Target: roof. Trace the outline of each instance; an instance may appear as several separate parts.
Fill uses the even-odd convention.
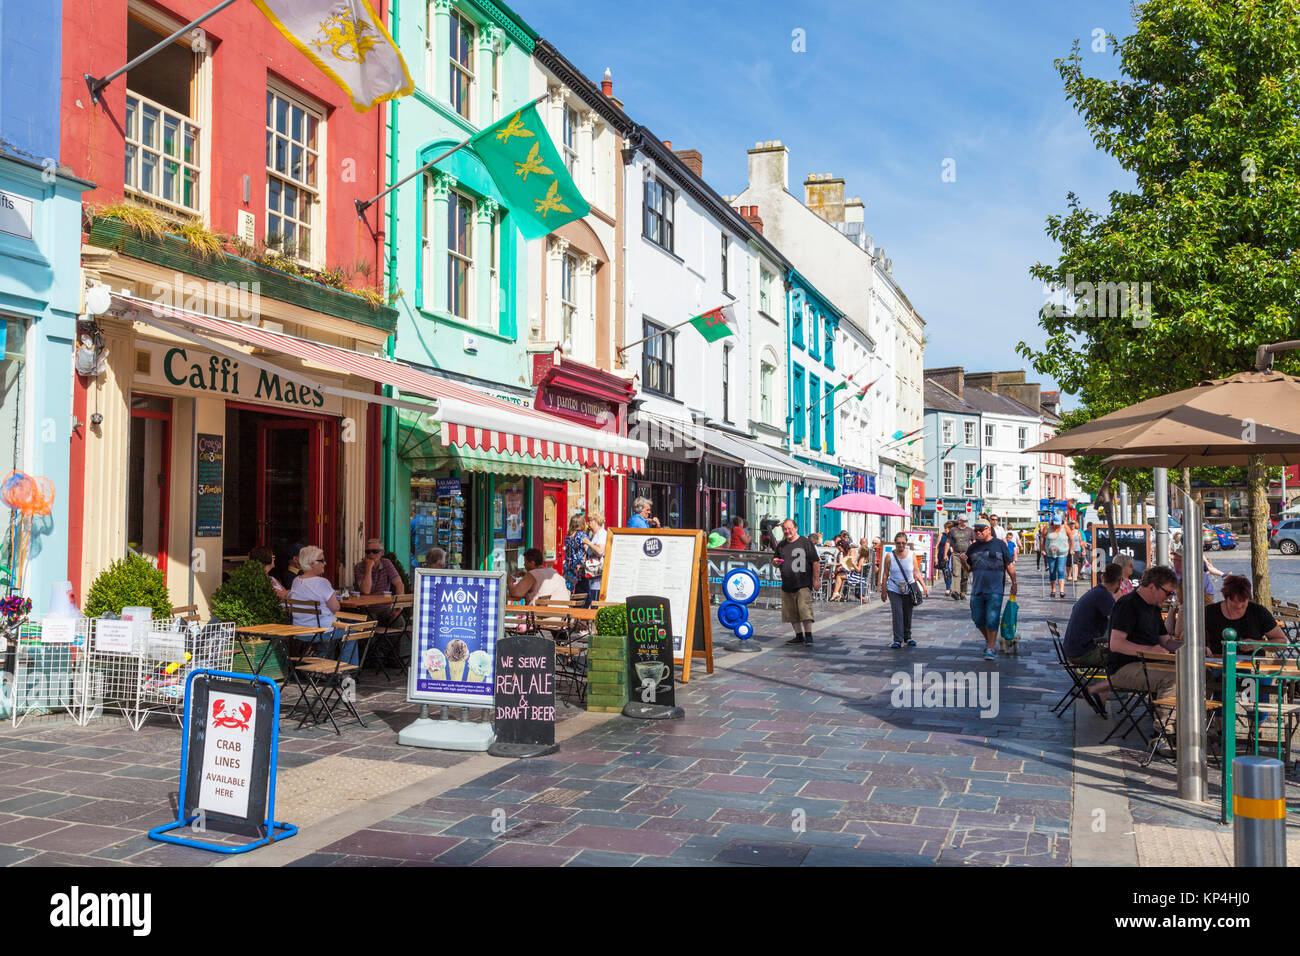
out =
[[[932,379],[926,378],[923,383],[924,387],[923,400],[924,408],[963,414],[979,415],[980,409],[962,399]]]
[[[1004,395],[993,393],[978,387],[966,386],[963,391],[967,403],[974,406],[979,412],[984,413],[1039,419],[1042,412],[1030,408]]]

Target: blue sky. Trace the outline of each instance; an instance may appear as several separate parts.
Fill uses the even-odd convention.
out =
[[[746,183],[746,150],[759,140],[780,140],[790,148],[791,193],[803,198],[802,182],[810,172],[844,177],[846,194],[864,199],[867,229],[894,262],[894,276],[927,322],[926,366],[963,365],[972,370],[1026,368],[1013,349],[1019,340],[1042,343],[1036,315],[1046,296],[1027,271],[1036,260],[1054,261],[1057,250],[1043,229],[1046,215],[1064,210],[1069,190],[1094,209],[1105,209],[1110,190],[1128,188],[1132,180],[1112,158],[1095,150],[1082,120],[1066,100],[1053,60],[1067,55],[1078,38],[1089,74],[1118,76],[1117,58],[1091,49],[1096,28],[1126,37],[1134,28],[1128,0],[1003,3],[936,0],[902,3],[720,3],[661,0],[651,5],[563,0],[517,0],[514,9],[596,82],[608,66],[627,113],[678,148],[702,151],[705,178],[720,195],[739,193]],[[806,53],[791,50],[795,29],[804,30]],[[942,182],[943,163],[955,160],[956,181]]]

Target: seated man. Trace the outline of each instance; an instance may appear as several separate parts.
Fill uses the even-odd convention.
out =
[[[367,539],[364,559],[354,566],[354,581],[357,592],[363,595],[401,595],[405,593],[405,587],[399,574],[391,561],[384,557],[384,547],[378,538]]]
[[[1074,605],[1063,639],[1064,652],[1069,663],[1083,667],[1101,667],[1105,662],[1104,650],[1099,643],[1107,638],[1109,618],[1114,607],[1122,576],[1122,568],[1117,564],[1108,564],[1103,571],[1099,584],[1084,594]]]
[[[1154,699],[1173,695],[1175,684],[1175,670],[1170,664],[1143,662],[1139,655],[1154,650],[1175,651],[1180,644],[1168,633],[1161,611],[1162,602],[1176,593],[1177,578],[1172,568],[1154,565],[1147,568],[1137,589],[1116,601],[1110,617],[1109,653],[1106,664],[1111,686],[1124,690],[1149,691]],[[1103,701],[1109,688],[1104,682],[1089,686],[1089,692]]]
[[[542,551],[537,548],[529,548],[524,553],[524,562],[525,570],[509,585],[508,594],[510,599],[520,601],[524,604],[532,604],[539,598],[545,598],[564,601],[570,600],[571,596],[562,576],[554,567],[545,564]]]

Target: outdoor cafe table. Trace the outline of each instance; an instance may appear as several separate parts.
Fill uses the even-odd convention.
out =
[[[377,606],[387,606],[394,603],[395,595],[389,594],[374,594],[366,595],[359,594],[339,599],[339,604],[341,608],[350,610],[365,611]],[[397,603],[407,603],[414,599],[411,594],[396,596]]]
[[[235,635],[241,652],[245,657],[253,674],[259,674],[266,661],[266,656],[255,666],[244,645],[246,640],[266,640],[273,641],[300,638],[332,631],[333,627],[301,626],[289,624],[276,624],[272,623],[235,629]]]

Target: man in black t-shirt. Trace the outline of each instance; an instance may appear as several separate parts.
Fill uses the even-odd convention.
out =
[[[793,519],[787,519],[782,525],[784,540],[776,545],[774,562],[778,565],[782,580],[782,620],[793,625],[794,637],[786,643],[792,645],[813,646],[811,627],[813,621],[812,590],[820,580],[820,563],[815,546],[809,539],[798,535],[797,526]]]
[[[1143,652],[1158,650],[1173,652],[1180,644],[1168,633],[1161,611],[1161,604],[1176,593],[1177,577],[1172,568],[1153,564],[1144,572],[1138,588],[1117,600],[1111,614],[1107,669],[1111,687],[1127,690],[1149,690],[1154,698],[1172,697],[1175,685],[1175,671],[1171,664],[1144,662],[1140,656]],[[1103,697],[1107,690],[1105,683],[1088,688],[1095,695]]]

